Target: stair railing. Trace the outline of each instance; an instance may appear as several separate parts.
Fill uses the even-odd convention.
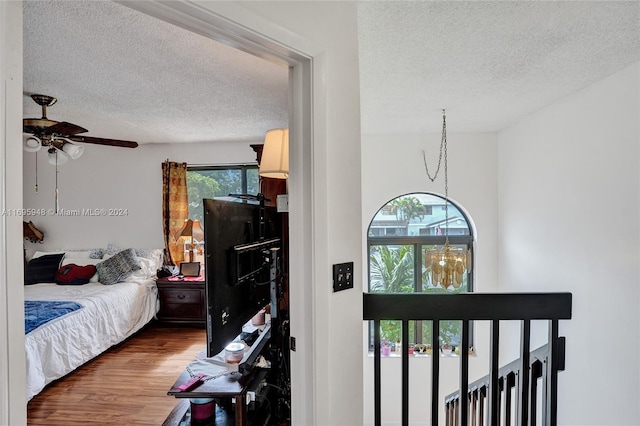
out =
[[[564,364],[564,342],[558,335],[559,320],[571,319],[572,294],[568,293],[493,293],[427,294],[423,293],[397,294],[364,293],[363,298],[363,319],[373,321],[374,337],[374,425],[381,426],[381,343],[380,334],[380,320],[400,320],[402,324],[402,354],[409,354],[409,321],[429,320],[433,322],[431,345],[435,353],[431,358],[432,366],[431,389],[431,425],[438,425],[440,356],[436,356],[439,345],[439,321],[452,320],[462,321],[461,348],[469,348],[469,322],[477,320],[491,321],[490,361],[488,383],[485,387],[473,387],[471,392],[460,392],[454,399],[453,394],[445,412],[448,426],[468,426],[470,422],[477,424],[471,414],[482,409],[484,418],[485,397],[487,400],[487,417],[489,426],[498,426],[500,422],[500,387],[510,386],[517,388],[515,405],[517,412],[517,426],[535,424],[535,414],[532,410],[532,392],[531,359],[537,356],[530,349],[531,320],[548,320],[548,355],[546,359],[543,425],[557,426],[557,373]],[[500,322],[504,320],[519,320],[521,324],[520,357],[517,361],[519,374],[511,373],[501,378],[499,363],[499,341]],[[409,426],[409,355],[402,357],[401,422],[402,426]],[[460,389],[469,389],[469,355],[467,350],[460,350]],[[505,392],[505,400],[511,397],[511,392]]]

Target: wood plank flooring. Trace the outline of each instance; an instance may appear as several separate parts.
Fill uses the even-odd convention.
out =
[[[185,368],[206,345],[205,329],[164,327],[151,324],[126,341],[106,352],[65,377],[51,384],[29,402],[27,409],[28,425],[68,426],[77,425],[161,425],[178,401],[166,394],[168,390]]]

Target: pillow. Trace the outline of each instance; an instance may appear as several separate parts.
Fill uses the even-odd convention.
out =
[[[32,259],[40,257],[44,255],[53,254],[68,253],[69,256],[76,259],[95,258],[99,258],[98,259],[102,257],[102,249],[80,250],[72,250],[58,249],[60,250],[42,251],[37,251],[33,254]]]
[[[54,282],[56,272],[59,268],[62,260],[65,255],[64,253],[60,253],[56,254],[43,255],[29,261],[25,270],[25,285],[43,282],[48,283]]]
[[[112,243],[109,243],[106,249],[104,249],[103,253],[103,257],[104,255],[108,255],[112,256],[118,253],[123,250],[117,245]]]
[[[96,249],[91,249],[90,252],[89,258],[94,259],[102,259],[102,258],[104,254],[104,249],[100,248],[94,248]]]
[[[95,265],[103,260],[100,259],[95,259],[91,258],[85,259],[78,259],[67,256],[73,256],[73,252],[69,252],[65,257],[62,262],[62,266],[70,264],[75,264],[80,266]],[[88,282],[99,282],[99,276],[96,269],[93,275]]]
[[[50,251],[35,251],[31,258],[32,259],[38,258],[46,255],[57,254],[62,254],[66,253],[62,250],[54,250]]]
[[[155,275],[157,269],[161,268],[164,262],[164,253],[163,249],[153,248],[134,248],[136,255],[139,259],[142,258],[146,258],[152,260],[154,265],[153,267]],[[122,250],[117,244],[109,243],[106,249],[104,249],[103,259],[107,259],[111,257]]]
[[[132,271],[141,269],[141,266],[138,260],[134,249],[130,248],[122,251],[99,263],[96,266],[99,276],[99,280],[102,284],[109,285],[124,281],[129,276]]]
[[[72,263],[61,266],[55,274],[55,284],[76,285],[86,284],[90,282],[90,278],[96,273],[96,267],[92,265],[81,266],[74,263]]]
[[[161,268],[164,262],[164,253],[163,249],[144,249],[136,248],[135,250],[138,258],[143,258],[151,260],[152,264],[153,274],[155,274],[157,270]]]

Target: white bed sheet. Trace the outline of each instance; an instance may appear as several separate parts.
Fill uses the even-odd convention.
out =
[[[159,309],[156,285],[154,279],[146,279],[133,282],[125,282],[107,286],[100,283],[91,283],[83,285],[58,285],[51,283],[44,283],[25,286],[25,301],[51,300],[72,301],[81,304],[83,308],[55,319],[37,328],[26,335],[27,396],[29,401],[51,382],[62,377],[139,330],[153,318]]]

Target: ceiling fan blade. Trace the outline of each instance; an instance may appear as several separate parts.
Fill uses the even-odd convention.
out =
[[[88,131],[88,130],[81,127],[77,125],[67,122],[60,122],[44,129],[44,132],[48,134],[55,134],[63,136],[76,135],[74,134],[84,133]]]
[[[138,143],[133,141],[129,141],[110,139],[100,138],[88,136],[70,136],[69,139],[76,142],[88,143],[95,144],[113,146],[121,147],[134,148],[138,146]]]

